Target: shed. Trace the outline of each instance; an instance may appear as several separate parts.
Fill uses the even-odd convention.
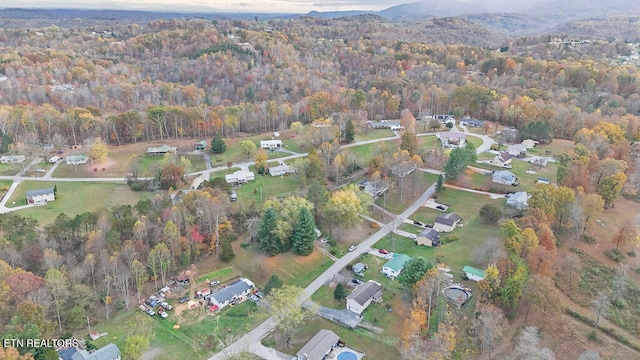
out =
[[[466,277],[470,280],[475,281],[479,281],[483,280],[485,275],[483,271],[467,265],[466,264],[463,268],[463,272]]]
[[[207,141],[203,140],[202,140],[195,143],[194,148],[196,150],[206,150],[206,149],[208,145]]]
[[[394,257],[382,266],[381,273],[388,277],[393,278],[397,277],[402,271],[404,264],[412,258],[405,254],[394,254]]]
[[[381,301],[382,295],[382,285],[370,279],[369,281],[361,285],[357,288],[347,297],[346,309],[359,315],[369,306],[372,301],[377,302]]]
[[[296,354],[296,360],[320,360],[325,359],[328,354],[336,347],[340,339],[339,336],[330,330],[322,329],[301,348]]]
[[[354,264],[352,267],[352,271],[356,274],[362,274],[366,269],[366,268],[365,264],[359,262],[359,263]]]

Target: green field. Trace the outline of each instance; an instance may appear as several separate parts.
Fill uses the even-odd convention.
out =
[[[395,136],[394,132],[389,129],[380,129],[360,128],[356,127],[355,140],[358,141],[364,141],[378,139],[391,137]]]
[[[57,182],[53,180],[47,182],[37,181],[22,181],[15,190],[6,205],[12,207],[26,205],[25,191],[53,187],[57,187],[56,201],[50,202],[46,205],[33,207],[19,211],[20,216],[31,217],[43,224],[51,223],[60,212],[72,217],[85,212],[98,212],[106,208],[126,204],[134,204],[145,196],[149,196],[148,193],[132,192],[126,184],[117,184],[90,182]]]

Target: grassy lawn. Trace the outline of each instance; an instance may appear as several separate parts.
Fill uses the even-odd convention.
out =
[[[437,181],[437,175],[420,171],[417,171],[405,178],[403,188],[399,185],[392,191],[385,196],[382,196],[376,199],[376,203],[391,212],[396,214],[400,214],[403,211],[421,195],[427,189]],[[401,202],[400,198],[400,189],[404,189],[403,198]],[[415,192],[416,196],[413,196],[413,187],[414,175],[415,177]]]
[[[174,327],[178,322],[173,311],[169,311],[169,317],[165,320],[156,315],[152,320],[154,335],[151,340],[151,347],[156,347],[162,350],[155,359],[165,359],[169,360],[181,358],[200,359],[206,359],[218,350],[220,342],[226,344],[259,324],[262,320],[252,315],[256,310],[256,305],[250,301],[246,301],[238,305],[226,308],[217,315],[213,316],[201,315],[199,310],[188,311],[184,309],[183,313],[185,321],[180,322],[180,328],[176,329]],[[123,348],[128,325],[127,323],[135,319],[133,315],[140,312],[133,310],[129,312],[122,311],[110,320],[98,325],[95,329],[101,332],[106,332],[110,335],[99,339],[94,342],[96,346],[100,347],[112,342]]]
[[[291,347],[287,348],[286,344],[275,331],[263,339],[262,343],[266,346],[271,347],[288,354],[296,354],[320,329],[326,329],[335,332],[346,345],[366,354],[365,359],[380,360],[398,360],[401,358],[399,352],[393,345],[401,333],[391,334],[386,332],[381,335],[376,335],[366,330],[360,328],[353,330],[344,327],[328,320],[314,317],[312,321],[307,321],[296,330],[291,342]]]
[[[394,132],[389,129],[376,129],[362,128],[356,127],[356,131],[355,136],[356,141],[364,141],[385,138],[395,136]]]
[[[0,164],[0,175],[5,176],[11,176],[15,175],[22,170],[22,164]],[[25,160],[25,165],[27,164],[27,160]]]
[[[253,204],[260,206],[267,198],[281,196],[294,192],[300,188],[300,180],[297,174],[275,177],[268,175],[259,175],[253,165],[248,169],[256,174],[255,180],[243,185],[239,188],[235,190],[238,196],[239,201],[242,201],[244,206],[253,206]],[[221,173],[216,173],[216,176],[225,176]],[[229,172],[235,172],[236,168]]]
[[[429,150],[434,149],[439,147],[439,142],[435,135],[431,136],[421,136],[417,138],[419,147],[423,147]]]
[[[353,153],[358,158],[359,162],[362,166],[366,166],[371,158],[377,155],[382,154],[391,155],[396,152],[400,145],[401,141],[400,139],[396,139],[396,140],[376,142],[371,144],[365,144],[357,146],[350,147],[342,151]]]
[[[525,191],[533,186],[539,177],[547,178],[554,182],[556,181],[558,164],[549,162],[546,167],[539,167],[522,160],[515,159],[511,161],[512,169],[504,169],[492,165],[477,163],[472,165],[479,168],[497,171],[502,170],[509,170],[517,176],[519,181],[519,185],[514,187],[492,183],[490,175],[483,175],[476,173],[469,173],[471,180],[471,186],[476,189],[487,190],[493,189],[499,192],[504,192]],[[484,153],[478,158],[485,161],[490,154],[492,160],[494,155],[487,153]],[[534,174],[527,174],[528,169],[534,171]]]
[[[346,300],[338,300],[334,299],[334,292],[335,288],[332,288],[328,286],[322,286],[311,296],[311,300],[317,304],[326,307],[336,309],[344,309],[346,305]],[[344,286],[348,293],[353,289],[349,286]]]
[[[197,280],[199,282],[218,280],[218,281],[223,282],[232,278],[235,277],[235,272],[233,267],[229,266],[209,273],[199,277]]]
[[[151,196],[147,193],[131,191],[127,185],[90,182],[43,182],[23,181],[15,190],[7,203],[10,206],[26,205],[25,191],[57,186],[57,201],[50,202],[45,206],[38,206],[18,211],[21,216],[31,217],[43,224],[51,223],[60,212],[72,217],[85,212],[94,212],[117,205],[134,204],[145,196]]]
[[[476,147],[476,148],[480,146],[483,142],[482,139],[475,137],[470,136],[466,138],[466,141],[470,143]]]

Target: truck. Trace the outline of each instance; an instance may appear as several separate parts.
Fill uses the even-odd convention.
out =
[[[196,291],[195,296],[198,298],[200,298],[208,295],[212,293],[211,292],[210,288],[203,288],[203,289]]]

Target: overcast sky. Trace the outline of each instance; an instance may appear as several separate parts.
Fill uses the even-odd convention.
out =
[[[215,12],[257,12],[304,13],[312,10],[323,11],[346,10],[382,10],[394,5],[405,3],[415,2],[417,0],[0,0],[0,7],[45,8],[123,9],[179,11],[192,11],[197,10]]]

